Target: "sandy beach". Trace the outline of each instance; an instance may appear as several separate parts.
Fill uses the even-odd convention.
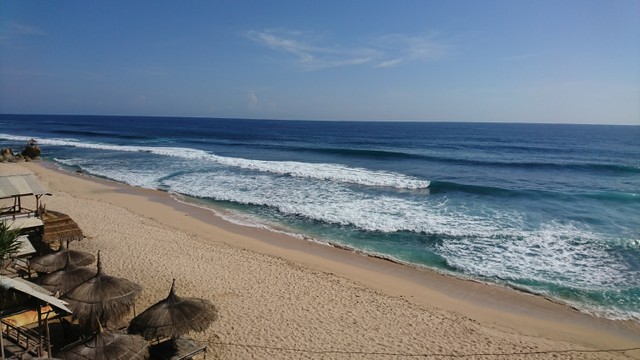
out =
[[[127,278],[145,288],[136,306],[138,312],[166,296],[174,277],[179,295],[210,299],[219,308],[219,319],[204,333],[192,334],[194,338],[209,343],[209,358],[240,359],[359,359],[442,358],[461,357],[473,359],[515,358],[538,359],[640,359],[640,325],[635,322],[600,319],[543,298],[506,288],[457,279],[259,229],[244,227],[226,222],[209,211],[180,203],[161,191],[140,189],[79,174],[65,173],[44,162],[32,162],[19,165],[36,174],[42,185],[54,195],[44,199],[47,209],[66,212],[80,225],[87,239],[70,247],[95,253],[100,249],[106,273]],[[607,349],[635,349],[626,351],[602,352]]]

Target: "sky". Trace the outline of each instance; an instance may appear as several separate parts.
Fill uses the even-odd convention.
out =
[[[0,113],[176,116],[230,118],[322,120],[461,121],[630,124],[640,124],[640,0],[513,1],[413,0],[318,0],[118,1],[65,1],[0,0]]]

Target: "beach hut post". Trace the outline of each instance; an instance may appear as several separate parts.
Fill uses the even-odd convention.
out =
[[[50,357],[52,353],[51,348],[51,341],[49,325],[49,316],[50,312],[47,312],[47,314],[45,318],[45,327],[47,343],[47,353],[49,357]]]
[[[3,334],[1,322],[2,318],[0,316],[0,357],[1,359],[5,359],[4,348],[3,340],[4,334]]]
[[[43,340],[42,327],[42,321],[41,304],[38,304],[37,308],[38,320],[38,339],[39,343],[38,352],[38,356],[43,356],[43,348],[42,344]]]
[[[40,198],[45,194],[37,194],[35,195],[36,201],[36,213],[39,212],[40,208]],[[39,217],[42,215],[40,213],[40,216],[36,216]]]

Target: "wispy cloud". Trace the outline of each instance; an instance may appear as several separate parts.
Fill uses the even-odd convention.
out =
[[[527,59],[533,57],[534,57],[538,54],[532,53],[528,53],[524,54],[521,54],[503,57],[499,59],[501,60],[506,61],[517,61]]]
[[[390,34],[382,36],[355,46],[334,45],[319,45],[317,40],[311,34],[281,29],[270,29],[261,31],[248,31],[247,38],[275,50],[290,54],[294,57],[294,63],[299,67],[305,70],[317,70],[326,68],[361,65],[367,65],[378,68],[395,66],[414,61],[423,61],[434,60],[441,57],[446,53],[450,46],[436,40],[435,35],[421,36],[411,36],[400,34]]]
[[[370,62],[375,54],[371,49],[363,48],[345,48],[321,46],[313,44],[311,40],[304,33],[279,29],[271,29],[260,31],[248,31],[247,36],[254,41],[267,46],[275,50],[286,52],[294,56],[296,64],[300,67],[306,70],[316,70],[325,68],[346,66],[362,64]]]
[[[258,108],[259,104],[259,100],[255,92],[251,91],[247,93],[247,104],[249,109],[251,110],[255,110]]]
[[[277,103],[271,99],[270,99],[267,88],[262,90],[251,90],[247,91],[246,96],[246,102],[247,108],[251,113],[258,114],[275,113],[278,111],[278,107]]]
[[[375,65],[377,67],[390,67],[397,66],[404,63],[416,61],[429,61],[438,59],[444,56],[450,50],[451,46],[441,41],[437,40],[437,35],[433,34],[418,36],[413,36],[402,34],[389,34],[380,37],[374,40],[374,45],[386,56]]]
[[[27,25],[14,22],[10,22],[8,23],[0,25],[0,41],[5,42],[12,38],[22,36],[42,36],[47,34],[35,27]]]

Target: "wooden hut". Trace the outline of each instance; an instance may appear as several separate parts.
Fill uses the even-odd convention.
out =
[[[5,359],[5,349],[15,354],[28,354],[34,356],[51,356],[51,348],[49,332],[49,320],[73,314],[64,301],[54,297],[48,290],[22,279],[0,276],[0,327],[1,333],[0,340],[1,356]]]
[[[3,206],[0,210],[0,214],[14,216],[12,217],[23,215],[34,215],[39,206],[40,198],[45,195],[51,195],[42,188],[33,174],[27,173],[20,174],[0,175],[0,200],[13,199],[13,204],[9,206]],[[28,209],[23,207],[22,202],[22,197],[34,196],[36,201],[35,209]]]
[[[40,200],[43,195],[52,195],[45,191],[39,183],[34,175],[30,173],[11,172],[11,166],[8,172],[4,168],[0,180],[0,222],[4,223],[10,229],[19,229],[21,236],[19,237],[20,247],[18,253],[12,255],[10,261],[4,262],[0,272],[4,273],[17,271],[20,272],[29,272],[26,260],[36,252],[32,242],[40,240],[43,229],[44,223],[39,217]],[[27,208],[23,199],[32,197],[36,201],[31,200],[30,204],[34,209]]]

